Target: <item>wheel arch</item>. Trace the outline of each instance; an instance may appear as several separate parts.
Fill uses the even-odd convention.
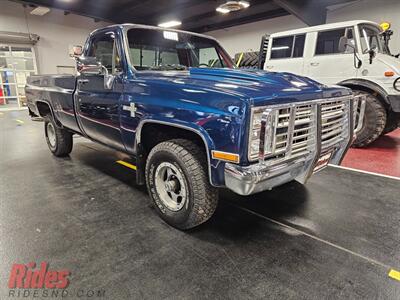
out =
[[[36,102],[36,106],[39,114],[41,118],[47,117],[45,116],[50,115],[52,119],[53,119],[58,127],[62,127],[61,123],[59,121],[56,117],[54,113],[53,109],[48,101],[42,100],[37,100]]]
[[[350,79],[342,81],[337,84],[343,86],[353,89],[358,89],[363,91],[372,93],[375,96],[379,99],[387,110],[391,110],[390,102],[389,102],[387,97],[388,93],[379,85],[369,80],[363,79]]]
[[[135,146],[134,152],[136,153],[138,170],[137,179],[138,184],[144,184],[145,180],[143,171],[144,172],[147,156],[153,146],[164,140],[157,137],[153,140],[153,145],[149,147],[146,143],[149,139],[146,140],[146,136],[143,136],[143,132],[148,134],[150,129],[166,129],[170,128],[173,130],[162,133],[166,140],[179,137],[189,139],[193,137],[195,141],[203,147],[205,152],[208,164],[207,168],[208,170],[209,181],[212,186],[218,186],[214,183],[211,168],[211,152],[215,147],[214,142],[204,128],[198,126],[194,127],[185,124],[153,119],[147,119],[141,121],[138,126],[136,131]]]

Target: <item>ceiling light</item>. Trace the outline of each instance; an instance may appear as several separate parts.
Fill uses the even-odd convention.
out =
[[[158,24],[159,27],[167,28],[179,26],[182,24],[180,21],[174,20],[172,20],[170,21]]]
[[[50,9],[51,8],[45,7],[40,6],[35,8],[29,13],[33,15],[42,16],[48,13],[49,11],[50,13]]]
[[[227,1],[226,3],[222,4],[216,8],[216,11],[224,14],[235,11],[238,11],[242,9],[248,8],[250,5],[251,4],[247,1]]]
[[[230,10],[225,8],[219,7],[216,9],[216,11],[221,13],[224,14],[231,12],[230,11]]]

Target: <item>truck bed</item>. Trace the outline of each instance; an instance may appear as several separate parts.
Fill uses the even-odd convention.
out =
[[[79,131],[79,129],[75,116],[74,102],[73,97],[76,87],[76,77],[68,74],[62,75],[57,74],[53,75],[36,75],[28,77],[26,88],[26,95],[28,107],[34,114],[39,115],[38,103],[49,103],[57,119],[66,127],[75,131]]]

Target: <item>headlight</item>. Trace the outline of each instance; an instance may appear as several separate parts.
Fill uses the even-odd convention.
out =
[[[400,92],[400,77],[398,78],[394,81],[394,82],[393,86],[395,90]]]
[[[272,145],[274,138],[275,128],[279,110],[274,110],[263,108],[257,108],[252,111],[250,134],[249,139],[248,159],[251,161],[257,160],[259,155],[260,149],[260,141],[261,131],[263,127],[265,131],[265,139],[263,142],[264,146],[263,148],[261,144],[261,150],[263,150],[265,156],[272,154]],[[261,125],[265,122],[264,126]]]

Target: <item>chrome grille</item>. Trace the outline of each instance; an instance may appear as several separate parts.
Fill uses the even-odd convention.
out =
[[[272,106],[268,107],[264,114],[264,118],[262,122],[266,129],[260,137],[260,149],[259,158],[268,164],[273,164],[300,157],[313,157],[319,148],[321,153],[325,153],[341,145],[344,141],[348,142],[349,134],[349,125],[350,97],[341,97],[333,100],[313,101],[296,104],[289,104],[285,107],[281,105],[274,107]],[[318,124],[320,124],[320,131],[318,136]],[[319,140],[320,144],[316,145]]]
[[[315,147],[315,133],[316,127],[314,123],[316,116],[315,106],[311,104],[305,104],[303,105],[293,106],[277,110],[271,140],[265,142],[266,145],[270,145],[265,152],[265,157],[267,161],[273,161],[277,159],[285,159],[309,155]]]
[[[330,102],[326,102],[321,105],[321,117],[322,121],[321,138],[322,153],[328,149],[334,145],[339,143],[344,140],[348,138],[348,118],[346,103],[342,101],[332,101]]]

